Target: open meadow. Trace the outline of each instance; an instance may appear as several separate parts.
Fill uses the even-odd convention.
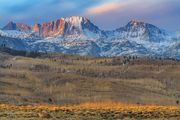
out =
[[[0,53],[0,116],[1,120],[44,120],[48,119],[57,120],[107,120],[122,120],[120,119],[130,120],[180,120],[180,114],[179,102],[180,96],[180,62],[173,59],[168,59],[164,60],[159,58],[139,58],[135,56],[127,56],[112,58],[100,58],[84,57],[59,54],[44,54],[33,57],[14,56],[4,53]]]

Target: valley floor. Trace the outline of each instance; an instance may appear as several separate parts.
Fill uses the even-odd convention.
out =
[[[115,103],[109,102],[105,102],[103,103],[86,103],[75,105],[62,106],[46,105],[34,105],[22,106],[18,106],[3,104],[0,105],[0,119],[3,120],[180,120],[180,106],[166,106],[144,105],[134,105]]]
[[[180,99],[180,62],[175,60],[167,60],[150,58],[139,58],[135,56],[128,56],[112,58],[96,58],[75,56],[59,54],[45,54],[34,57],[13,56],[5,53],[0,53],[0,103],[18,104],[18,105],[35,103],[38,104],[44,103],[57,104],[74,104],[86,102],[113,101],[118,102],[138,104],[147,104],[170,105],[175,105],[179,103]]]
[[[139,58],[135,56],[127,56],[112,58],[100,58],[84,57],[59,54],[44,54],[35,56],[27,57],[21,54],[21,56],[10,55],[2,52],[0,52],[0,120],[180,120],[180,109],[179,105],[180,97],[180,62],[176,60],[168,59],[165,60],[156,58]]]

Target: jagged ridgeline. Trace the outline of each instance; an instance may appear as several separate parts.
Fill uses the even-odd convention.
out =
[[[157,57],[168,58],[173,58],[180,59],[180,39],[178,34],[168,32],[159,28],[154,25],[136,20],[132,20],[126,25],[115,30],[109,31],[102,30],[92,23],[91,21],[84,17],[77,16],[74,16],[57,19],[57,20],[40,24],[36,24],[32,26],[29,26],[23,23],[10,22],[0,30],[0,44],[5,44],[10,48],[18,50],[30,51],[47,52],[51,53],[56,52],[67,54],[73,54],[85,56],[107,57],[128,55],[145,56]]]

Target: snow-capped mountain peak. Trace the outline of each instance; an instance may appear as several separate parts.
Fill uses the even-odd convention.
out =
[[[67,54],[92,55],[90,56],[114,56],[129,55],[148,56],[152,56],[171,57],[180,59],[180,38],[178,34],[167,32],[159,28],[154,25],[147,23],[134,19],[129,22],[124,26],[112,31],[104,31],[100,29],[95,25],[88,19],[84,17],[78,16],[73,16],[69,17],[63,17],[54,21],[42,23],[43,24],[36,24],[31,27],[27,25],[22,23],[18,23],[10,22],[0,31],[0,45],[5,43],[8,47],[20,50],[34,51],[47,52],[61,52]]]
[[[133,19],[126,25],[129,26],[133,26],[144,25],[146,23],[136,20],[138,19]]]
[[[135,39],[136,40],[141,40],[145,41],[158,42],[162,41],[166,39],[167,33],[163,30],[162,30],[159,28],[151,24],[143,22],[136,20],[131,20],[128,24],[123,27],[117,29],[111,33],[111,36],[116,37],[118,36],[118,39],[123,39],[125,38],[131,40]]]
[[[59,37],[57,36],[72,37],[70,38],[74,37],[75,38],[85,36],[89,38],[89,37],[93,37],[88,35],[93,34],[98,34],[99,37],[101,33],[101,30],[87,19],[88,18],[77,16],[71,16],[73,17],[69,17],[61,18],[57,20],[49,22],[46,22],[41,25],[40,24],[36,24],[32,26],[32,31],[34,31],[38,33],[40,37],[44,38],[49,37]]]
[[[65,20],[65,22],[70,23],[74,26],[77,27],[81,27],[82,29],[82,24],[86,19],[86,18],[78,16],[74,16],[70,17],[63,18],[61,19]]]
[[[10,21],[7,25],[3,27],[3,30],[16,30],[24,32],[28,32],[31,31],[31,27],[25,24],[21,23],[17,23]]]
[[[12,21],[10,21],[7,25],[3,27],[3,30],[16,30],[17,28],[16,23],[15,23]]]

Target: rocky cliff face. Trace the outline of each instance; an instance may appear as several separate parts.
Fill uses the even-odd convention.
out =
[[[98,35],[96,36],[103,37],[107,37],[115,39],[134,39],[150,41],[155,42],[159,42],[165,39],[167,34],[166,32],[153,25],[139,21],[135,20],[132,20],[125,26],[112,31],[109,31],[105,32],[101,30],[87,19],[88,18],[76,16],[72,16],[72,17],[61,18],[57,20],[40,24],[36,24],[31,27],[27,25],[22,23],[18,23],[10,22],[2,29],[5,30],[16,30],[28,32],[27,31],[35,32],[37,36],[42,37],[40,38],[53,37],[61,36],[65,37],[72,36],[70,37],[80,36],[80,35],[92,37]]]
[[[44,37],[55,37],[60,35],[62,36],[77,35],[84,34],[84,31],[85,29],[90,31],[91,32],[96,33],[100,32],[99,28],[90,22],[87,18],[83,17],[75,16],[71,16],[73,17],[62,18],[58,19],[58,20],[46,23],[41,24],[43,25],[37,24],[36,23],[33,27],[32,25],[32,30],[39,33],[39,36]]]
[[[37,32],[39,36],[44,38],[47,37],[53,36],[55,37],[56,35],[60,35],[64,33],[64,29],[65,23],[64,25],[64,20],[60,19],[58,19],[58,20],[46,23],[41,24],[43,25],[37,24],[33,25],[32,27],[32,31],[33,31]]]
[[[105,31],[101,30],[90,21],[86,17],[73,16],[69,17],[61,18],[57,20],[49,22],[46,22],[42,24],[36,24],[31,27],[27,25],[20,23],[9,22],[0,32],[0,44],[5,43],[11,48],[20,49],[29,51],[52,52],[59,52],[67,54],[89,55],[94,56],[114,56],[129,55],[148,56],[169,57],[176,58],[180,59],[180,46],[179,48],[180,42],[179,35],[170,34],[159,28],[151,24],[150,24],[135,20],[131,20],[128,24],[123,27],[110,31]],[[24,44],[17,44],[22,42]],[[11,38],[13,38],[13,43]]]
[[[31,26],[31,27],[27,25],[22,23],[18,23],[10,22],[5,26],[4,26],[3,30],[11,30],[25,32],[30,32],[37,37],[41,38],[54,37],[60,37],[58,36],[65,37],[74,39],[78,38],[87,39],[95,38],[99,37],[99,38],[103,35],[105,35],[105,33],[92,23],[87,18],[78,16],[73,16],[71,17],[67,17],[58,19],[54,21],[42,23],[43,24],[35,24]]]

